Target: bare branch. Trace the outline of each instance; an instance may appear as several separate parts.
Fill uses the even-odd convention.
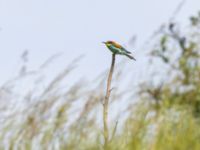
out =
[[[107,84],[107,88],[106,93],[105,100],[103,104],[103,116],[104,130],[103,135],[104,133],[104,150],[107,150],[108,148],[109,140],[109,136],[108,121],[108,110],[109,100],[112,89],[110,88],[111,86],[112,76],[114,71],[115,59],[115,54],[112,54],[112,60],[109,74]]]

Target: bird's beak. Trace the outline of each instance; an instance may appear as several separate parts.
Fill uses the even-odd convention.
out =
[[[101,42],[104,44],[106,44],[106,42]]]

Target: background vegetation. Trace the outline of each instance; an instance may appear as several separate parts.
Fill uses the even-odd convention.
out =
[[[152,76],[148,77],[146,81],[139,85],[137,91],[129,88],[129,85],[124,85],[123,88],[114,88],[111,95],[109,115],[109,124],[110,140],[108,149],[113,150],[190,150],[200,150],[200,116],[200,37],[200,12],[189,19],[187,26],[182,26],[174,21],[170,21],[164,24],[154,36],[148,45],[149,56],[146,56],[150,63],[149,67],[153,68]],[[10,80],[0,87],[0,119],[1,123],[0,128],[0,149],[7,149],[11,150],[22,149],[26,150],[33,149],[42,150],[46,149],[53,150],[98,150],[103,149],[102,116],[102,101],[105,95],[105,84],[107,75],[105,72],[100,75],[95,80],[88,82],[81,79],[72,85],[69,83],[70,77],[76,67],[76,63],[80,58],[76,59],[69,65],[54,79],[47,85],[42,84],[45,76],[43,72],[49,63],[53,58],[48,59],[37,71],[30,72],[26,71],[27,51],[21,56],[24,63],[20,71],[18,76]],[[121,87],[125,74],[123,68],[124,65],[117,65],[115,71],[113,80],[116,87]],[[28,82],[25,87],[21,86],[22,82],[29,81],[31,76],[34,87],[32,90],[28,90]],[[134,76],[131,76],[129,83],[131,83]],[[123,110],[119,112],[112,108]],[[23,89],[23,93],[19,92]]]

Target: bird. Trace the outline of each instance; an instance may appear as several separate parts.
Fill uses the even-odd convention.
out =
[[[131,57],[131,52],[126,50],[126,49],[116,42],[112,41],[108,41],[104,42],[101,43],[104,43],[109,50],[114,54],[124,55],[133,60],[137,60],[132,56]]]

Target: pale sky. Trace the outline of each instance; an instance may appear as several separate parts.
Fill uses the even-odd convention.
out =
[[[74,58],[82,54],[86,55],[84,58],[79,64],[77,77],[84,76],[88,78],[94,78],[96,75],[110,66],[110,53],[101,42],[107,40],[113,40],[126,45],[128,50],[133,52],[137,60],[135,63],[131,62],[130,65],[134,70],[140,70],[145,59],[143,54],[145,53],[140,49],[142,43],[149,38],[153,31],[157,29],[161,24],[168,20],[181,0],[96,0],[12,0],[0,0],[0,70],[0,84],[12,77],[17,71],[20,64],[20,56],[23,51],[27,49],[30,51],[30,57],[29,68],[32,69],[37,68],[46,59],[56,53],[62,52],[63,56],[58,59],[50,70],[50,73],[55,74],[70,62]],[[177,17],[178,20],[186,22],[189,16],[196,13],[200,8],[200,0],[188,0],[183,8]],[[136,46],[134,46],[127,43],[133,35],[137,36]],[[123,57],[118,60],[127,59]]]

